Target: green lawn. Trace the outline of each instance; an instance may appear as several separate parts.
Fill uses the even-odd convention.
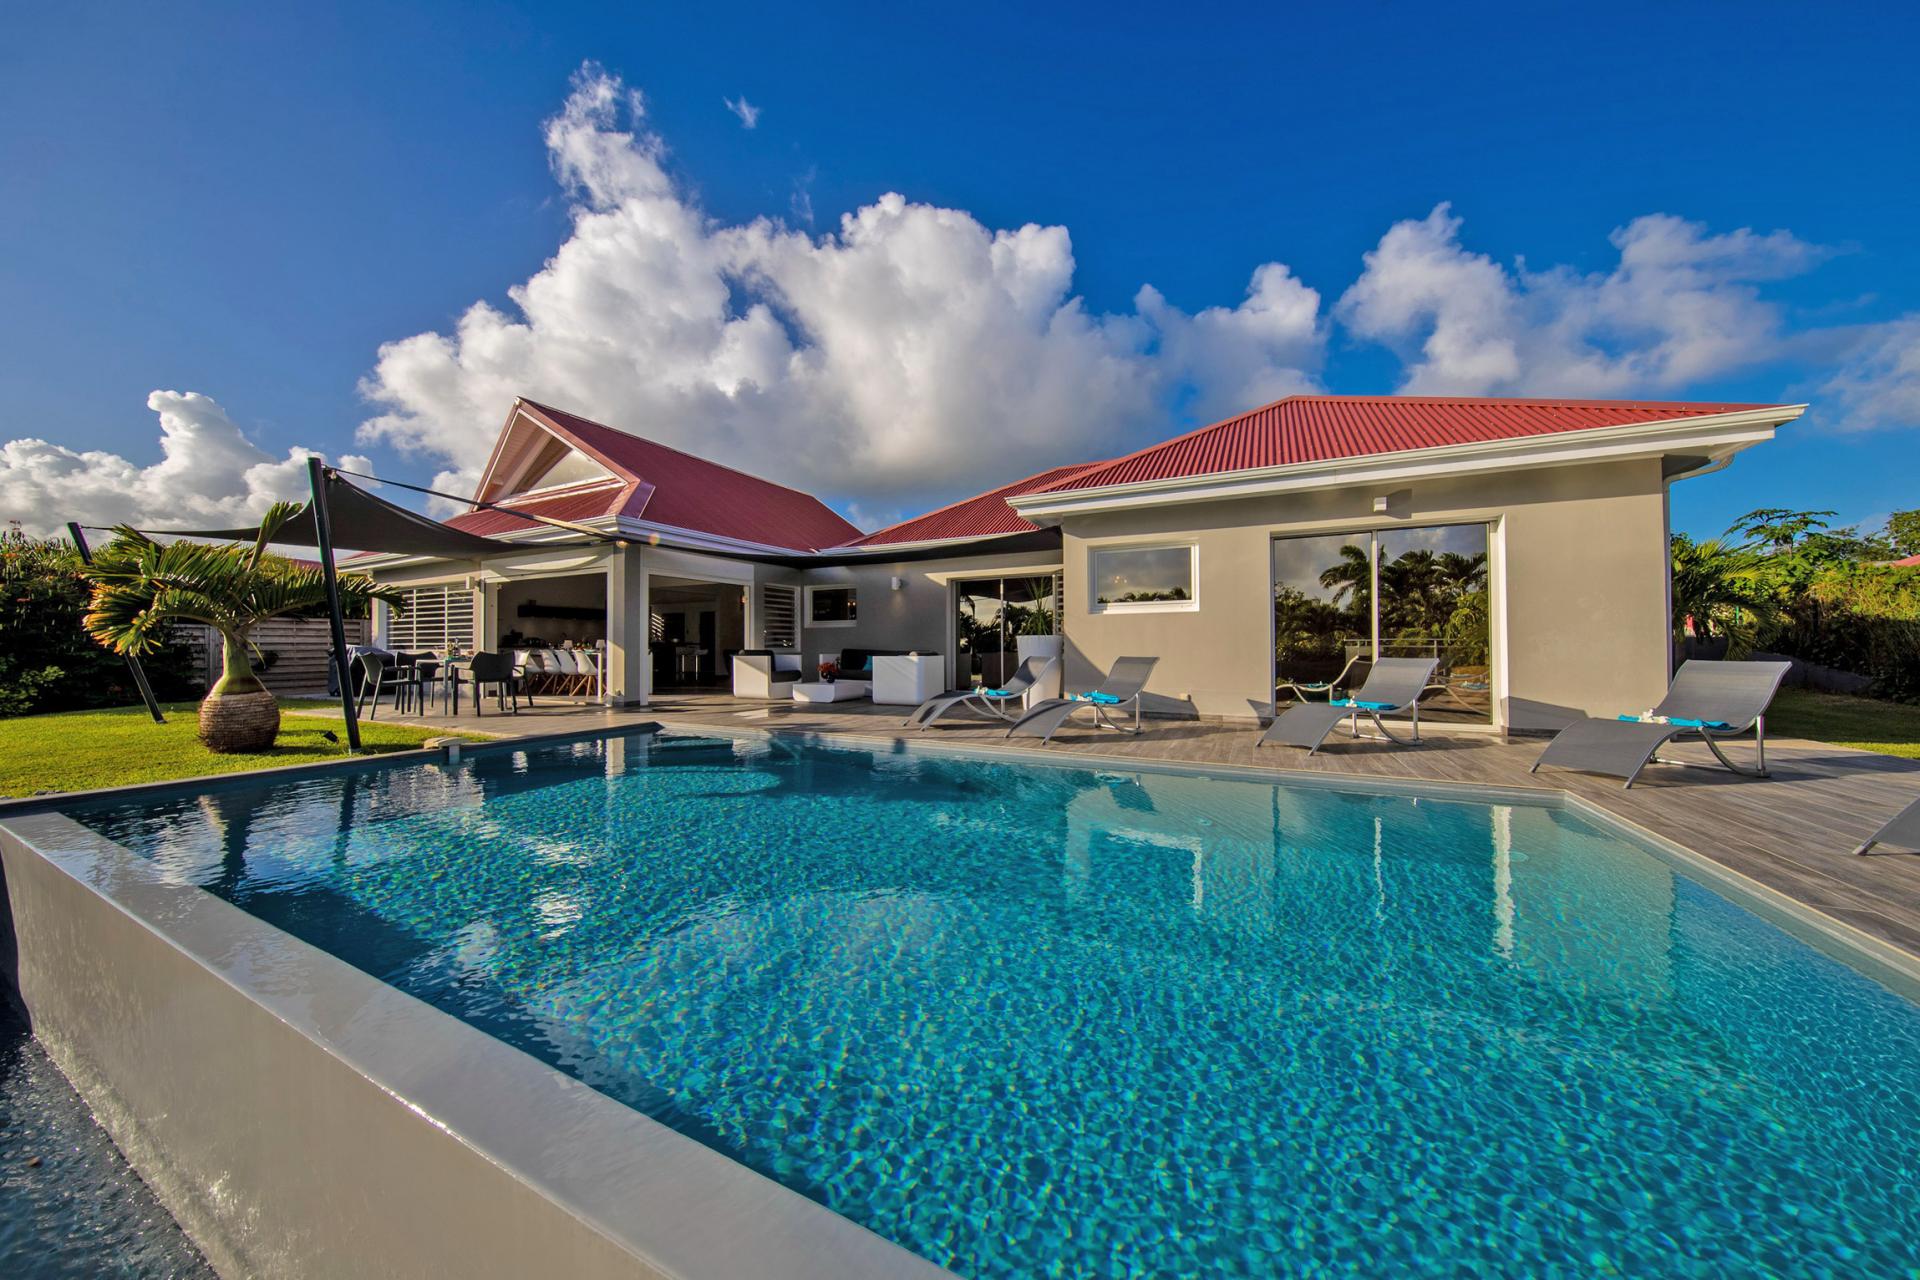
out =
[[[1920,760],[1920,707],[1860,697],[1801,689],[1784,689],[1779,693],[1767,717],[1768,734],[1800,738]]]
[[[155,725],[143,707],[0,719],[0,797],[20,797],[47,791],[73,791],[321,761],[346,756],[343,722],[337,713],[331,717],[283,714],[298,702],[283,707],[282,725],[274,748],[259,754],[219,755],[206,750],[197,739],[196,705],[191,703],[166,706],[167,724]],[[448,736],[444,731],[361,721],[362,744],[369,753],[390,752],[418,746],[429,737]],[[325,740],[326,730],[343,740],[337,743]]]

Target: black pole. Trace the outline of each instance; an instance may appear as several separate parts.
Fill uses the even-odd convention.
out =
[[[308,460],[312,510],[319,556],[326,588],[333,655],[349,750],[358,753],[361,746],[354,695],[351,686],[343,613],[333,552],[330,519],[325,495],[326,469],[320,457],[310,456]]]
[[[165,724],[164,716],[137,656],[130,652],[124,656],[136,685],[149,712],[156,723]],[[78,523],[68,522],[67,529],[84,565],[92,565],[90,550],[81,527]]]

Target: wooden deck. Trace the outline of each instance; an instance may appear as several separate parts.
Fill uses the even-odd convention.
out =
[[[1885,849],[1863,858],[1850,851],[1920,792],[1920,763],[1799,740],[1769,740],[1770,779],[1747,781],[1720,770],[1651,766],[1630,791],[1614,779],[1561,771],[1527,772],[1545,744],[1537,738],[1506,740],[1483,734],[1429,732],[1427,745],[1406,749],[1350,740],[1339,730],[1315,757],[1286,747],[1255,748],[1257,733],[1246,723],[1150,720],[1140,737],[1075,728],[1062,730],[1050,748],[1058,754],[1262,769],[1284,778],[1288,773],[1567,791],[1612,815],[1920,958],[1920,855]],[[821,705],[775,704],[702,694],[658,696],[650,707],[615,711],[546,702],[516,716],[429,716],[414,723],[511,735],[619,727],[654,719],[671,728],[768,729],[1004,747],[1004,726],[953,718],[922,734],[900,729],[905,709],[856,702]],[[1708,761],[1704,747],[1677,748],[1677,757]]]

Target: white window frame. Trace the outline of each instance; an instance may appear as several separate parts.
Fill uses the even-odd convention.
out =
[[[833,628],[851,628],[858,625],[858,590],[856,585],[851,583],[829,583],[806,586],[804,593],[804,607],[801,621],[804,628],[826,629]],[[855,617],[851,619],[820,621],[814,619],[814,598],[818,591],[845,592],[849,595]]]
[[[1097,545],[1089,548],[1088,571],[1088,610],[1090,614],[1194,612],[1200,609],[1200,581],[1199,550],[1197,542],[1174,541],[1170,542],[1128,543]],[[1189,598],[1184,600],[1140,601],[1102,603],[1099,599],[1100,556],[1112,553],[1182,550],[1188,551],[1191,588]]]

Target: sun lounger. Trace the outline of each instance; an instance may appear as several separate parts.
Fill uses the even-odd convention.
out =
[[[1360,738],[1359,717],[1368,716],[1384,740],[1401,745],[1418,744],[1418,705],[1438,662],[1437,658],[1386,658],[1375,661],[1363,685],[1347,697],[1324,703],[1297,703],[1275,718],[1255,745],[1281,744],[1307,749],[1309,756],[1319,749],[1327,735],[1343,720],[1352,719],[1351,736]],[[1405,712],[1411,716],[1411,736],[1405,739],[1395,736],[1386,726],[1381,717]]]
[[[1100,686],[1093,691],[1042,701],[1031,708],[1008,729],[1007,737],[1022,733],[1039,736],[1047,743],[1056,731],[1078,712],[1091,710],[1095,727],[1139,734],[1142,729],[1141,696],[1150,675],[1159,660],[1155,657],[1122,657],[1117,660]],[[1108,712],[1131,705],[1134,723],[1130,729],[1112,719]]]
[[[1854,850],[1855,855],[1864,855],[1877,845],[1883,843],[1896,845],[1909,849],[1920,850],[1920,799],[1916,799],[1886,823],[1871,837]]]
[[[1016,718],[1007,708],[1044,679],[1060,659],[1056,656],[1046,657],[1025,658],[1011,678],[999,687],[949,691],[935,696],[920,704],[903,722],[903,727],[917,727],[923,731],[944,714],[963,708],[972,709],[1004,721],[1010,721]]]
[[[1686,764],[1690,762],[1660,759],[1656,753],[1671,740],[1696,737],[1703,740],[1721,764],[1734,773],[1750,777],[1767,777],[1764,715],[1791,664],[1787,663],[1690,660],[1681,665],[1664,700],[1646,716],[1582,719],[1563,728],[1531,768],[1535,771],[1545,765],[1622,777],[1629,788],[1648,763]],[[1720,741],[1742,735],[1747,729],[1755,730],[1756,764],[1750,768],[1734,764],[1720,748]]]

